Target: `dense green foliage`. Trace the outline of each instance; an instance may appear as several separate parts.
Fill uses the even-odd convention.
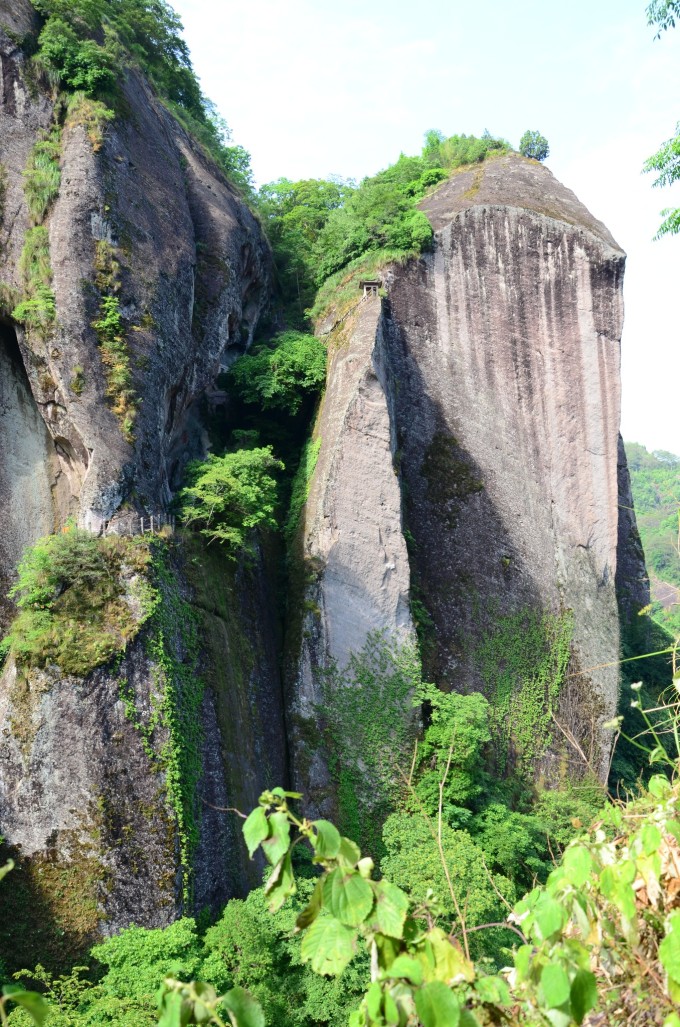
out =
[[[193,461],[187,467],[188,484],[182,489],[179,497],[182,522],[190,526],[195,524],[208,540],[223,543],[235,558],[242,552],[252,550],[252,531],[257,528],[276,528],[277,485],[273,473],[284,468],[282,462],[274,457],[271,447],[262,447],[229,452],[220,457],[210,453],[205,461]]]
[[[265,343],[255,346],[252,351],[238,359],[229,371],[227,379],[230,394],[234,394],[244,403],[256,404],[264,410],[275,409],[283,410],[293,415],[297,414],[306,398],[311,394],[315,396],[324,387],[326,375],[326,348],[318,338],[293,331],[288,331]]]
[[[121,69],[128,65],[137,65],[152,81],[159,95],[213,157],[228,177],[247,192],[251,187],[251,174],[248,155],[242,147],[230,145],[229,130],[211,102],[204,96],[192,67],[187,45],[181,36],[181,21],[170,5],[162,0],[37,0],[35,5],[44,17],[44,23],[35,45],[34,63],[53,85],[115,106],[119,103],[116,91]],[[97,112],[90,108],[90,116]]]
[[[63,533],[42,538],[26,550],[18,569],[18,579],[10,593],[21,611],[0,645],[0,651],[6,656],[10,651],[20,666],[35,667],[56,664],[67,674],[83,675],[124,649],[154,608],[155,591],[138,577],[133,585],[130,579],[136,573],[145,569],[149,560],[148,547],[143,539],[125,539],[114,536],[99,539],[87,532],[71,528]],[[127,601],[132,590],[142,606],[140,616],[135,615]]]
[[[277,789],[263,794],[242,828],[251,856],[259,847],[273,868],[265,887],[272,911],[279,910],[298,888],[291,856],[293,845],[307,843],[320,874],[306,909],[296,919],[302,935],[301,957],[317,974],[335,977],[345,972],[359,953],[372,955],[371,983],[359,1008],[349,1016],[350,1027],[378,1027],[411,1023],[431,1027],[480,1027],[501,1022],[559,1027],[578,1026],[595,1007],[611,1027],[652,1022],[678,1027],[677,1002],[680,997],[680,914],[674,909],[680,874],[680,825],[675,818],[679,792],[662,775],[651,779],[649,791],[626,807],[606,806],[595,826],[569,845],[544,886],[534,887],[504,919],[515,935],[510,972],[488,973],[470,960],[470,939],[475,929],[468,920],[469,903],[462,901],[467,875],[475,873],[475,862],[467,859],[454,877],[443,854],[441,818],[433,828],[442,855],[441,866],[456,915],[453,925],[443,919],[437,897],[428,891],[420,901],[385,878],[375,880],[373,862],[326,820],[299,819],[288,803],[299,796]],[[187,1022],[223,1023],[218,995],[205,1002],[195,988],[170,981],[166,988],[185,995]],[[499,923],[478,924],[480,930],[498,931]],[[230,1020],[239,1027],[253,1021],[236,1016]],[[180,1024],[179,1016],[167,1020],[168,1027]]]
[[[157,1022],[157,993],[163,978],[169,976],[187,980],[199,978],[222,992],[240,986],[248,989],[262,1006],[268,1023],[281,1027],[308,1027],[312,1024],[345,1027],[350,1011],[356,1007],[368,984],[368,958],[360,958],[337,979],[322,978],[301,961],[299,938],[293,933],[296,919],[311,897],[314,881],[302,878],[294,901],[272,916],[262,888],[256,889],[244,900],[232,900],[214,925],[201,933],[193,919],[183,918],[163,930],[132,927],[92,948],[88,961],[90,971],[81,966],[63,975],[53,975],[40,966],[20,977],[27,986],[43,989],[51,1007],[47,1027],[102,1027],[113,1023],[120,1027],[153,1027]],[[10,1019],[11,1027],[22,1027],[30,1022],[27,1016],[17,1010]]]
[[[546,160],[549,155],[549,145],[547,139],[537,131],[527,130],[523,135],[519,144],[519,152],[524,156],[540,161]]]
[[[663,146],[644,163],[644,172],[654,172],[658,175],[653,184],[656,188],[667,186],[680,179],[680,121],[676,127],[676,134],[661,145]],[[665,30],[675,27],[676,19],[680,18],[680,3],[676,0],[652,0],[647,9],[648,24],[657,27],[657,40]],[[670,234],[677,234],[680,230],[680,208],[667,208],[661,212],[663,220],[657,233],[657,238]]]
[[[261,187],[258,196],[258,206],[273,247],[276,265],[289,319],[296,324],[302,323],[305,310],[311,306],[316,288],[332,275],[367,256],[381,254],[383,263],[425,250],[431,244],[432,230],[427,217],[417,209],[417,201],[458,167],[477,163],[494,153],[506,152],[510,145],[485,133],[481,138],[455,135],[447,138],[440,131],[427,132],[421,155],[416,157],[401,155],[395,164],[356,185],[339,179],[291,181],[282,179]]]
[[[680,458],[662,451],[648,452],[644,447],[634,443],[626,443],[626,452],[630,474],[636,519],[644,549],[647,567],[652,577],[653,591],[659,590],[669,596],[664,604],[658,601],[653,602],[652,613],[656,620],[674,635],[680,635],[680,553],[678,548],[680,528]]]

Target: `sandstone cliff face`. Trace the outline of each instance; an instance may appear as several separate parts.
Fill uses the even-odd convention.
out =
[[[409,564],[402,522],[399,484],[395,467],[395,438],[389,405],[392,399],[386,375],[380,299],[376,297],[359,305],[330,340],[327,384],[314,434],[318,457],[305,510],[300,559],[307,582],[301,636],[293,640],[296,680],[291,694],[290,725],[293,749],[306,750],[307,769],[298,780],[313,807],[329,816],[333,811],[333,794],[324,747],[315,729],[311,747],[304,742],[304,725],[323,721],[325,700],[319,686],[325,668],[334,663],[342,674],[352,653],[359,654],[370,632],[384,631],[389,638],[403,641],[413,635],[409,603]]]
[[[223,178],[156,99],[139,75],[129,74],[124,85],[124,99],[134,116],[116,120],[107,127],[102,147],[96,151],[83,123],[67,118],[61,140],[61,187],[47,217],[57,316],[55,328],[44,341],[11,323],[7,331],[16,331],[33,392],[75,496],[80,520],[95,528],[113,516],[134,491],[137,509],[163,510],[170,497],[169,483],[191,451],[200,452],[201,442],[192,428],[192,406],[214,380],[221,363],[227,364],[248,345],[259,316],[268,299],[269,253],[256,221]],[[0,33],[3,85],[0,113],[0,159],[6,179],[0,263],[0,281],[20,291],[19,259],[29,221],[22,178],[32,146],[52,121],[52,103],[27,85],[23,54],[5,33]],[[92,322],[98,315],[97,277],[101,274],[101,243],[120,269],[116,287],[125,329],[137,406],[133,443],[127,440],[106,396],[106,376]],[[0,6],[0,24],[13,24],[8,6]],[[83,384],[74,390],[76,375]]]
[[[106,124],[102,146],[93,142],[82,119],[67,117],[61,131],[61,186],[45,217],[57,318],[48,332],[27,331],[10,314],[23,289],[20,258],[30,223],[22,176],[34,145],[53,125],[53,101],[32,82],[16,40],[35,24],[31,4],[0,1],[0,165],[3,186],[0,216],[0,425],[4,441],[0,458],[0,589],[4,596],[23,548],[73,517],[96,533],[107,522],[165,510],[187,460],[206,452],[200,404],[219,372],[248,346],[270,296],[270,252],[256,221],[227,181],[170,115],[137,73],[129,72],[123,84],[125,114]],[[155,722],[164,673],[145,630],[116,668],[101,668],[83,680],[66,676],[53,667],[21,674],[9,663],[0,679],[0,834],[24,862],[25,879],[16,874],[17,891],[31,896],[16,913],[15,934],[21,938],[21,918],[31,904],[64,931],[64,945],[78,945],[133,922],[161,926],[182,910],[222,905],[230,895],[243,894],[257,869],[248,860],[237,829],[217,807],[254,805],[262,788],[286,780],[285,743],[270,574],[264,564],[234,572],[216,566],[204,581],[180,557],[174,570],[176,590],[197,616],[203,649],[195,669],[207,683],[200,710],[200,772],[194,811],[199,829],[192,891],[185,895],[180,871],[181,827],[169,802],[164,751],[168,735],[158,723],[145,741],[144,728]],[[105,290],[116,295],[124,329],[135,404],[133,432],[126,431],[110,397],[100,343],[93,326]],[[166,632],[171,658],[180,666],[192,666],[184,623]],[[0,614],[3,631],[12,612],[8,605]]]
[[[436,229],[433,252],[385,273],[387,292],[379,317],[368,299],[338,352],[358,383],[379,375],[382,427],[376,448],[373,407],[355,400],[341,430],[351,434],[353,448],[342,483],[330,469],[340,430],[323,430],[338,390],[335,356],[329,369],[329,394],[320,417],[321,450],[306,512],[307,547],[320,561],[318,583],[310,592],[322,615],[304,651],[292,702],[304,703],[310,644],[320,658],[344,659],[348,645],[360,649],[365,633],[361,613],[388,537],[399,558],[401,596],[409,585],[420,617],[427,672],[445,689],[485,691],[504,724],[511,758],[520,760],[528,736],[542,736],[530,749],[539,771],[555,779],[576,751],[562,744],[551,714],[580,741],[597,772],[605,773],[607,743],[599,728],[616,711],[618,682],[617,660],[619,633],[615,584],[618,528],[617,449],[620,402],[619,357],[624,255],[604,227],[541,165],[512,154],[457,174],[422,205]],[[404,629],[403,600],[381,607],[383,593],[371,596],[373,615],[394,634]],[[536,669],[525,663],[513,681],[509,638],[518,635],[537,648]],[[333,550],[343,542],[352,549],[351,567],[372,570],[339,583]],[[541,685],[540,653],[562,666],[559,698]],[[328,605],[341,606],[340,624],[353,625],[351,640],[335,638],[326,613]],[[379,345],[367,347],[361,327],[371,316]],[[334,517],[340,495],[352,497],[352,516]],[[394,541],[401,523],[408,527],[409,555]],[[391,481],[378,502],[369,498],[377,478]],[[367,450],[373,450],[373,476],[368,484],[362,471]],[[541,695],[529,701],[524,690],[528,678]],[[536,700],[544,713],[521,711]],[[518,723],[517,716],[537,716],[537,723]],[[401,489],[392,471],[396,453]]]

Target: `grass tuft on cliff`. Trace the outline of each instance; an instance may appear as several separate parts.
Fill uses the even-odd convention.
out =
[[[83,676],[124,650],[153,611],[156,594],[144,576],[151,557],[144,538],[98,537],[72,527],[62,533],[43,537],[26,550],[18,568],[18,580],[9,593],[20,611],[0,645],[0,656],[12,655],[18,667],[27,669],[58,665],[64,673]]]

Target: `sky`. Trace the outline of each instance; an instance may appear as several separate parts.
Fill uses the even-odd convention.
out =
[[[646,25],[645,0],[372,0],[171,0],[185,25],[185,34],[204,92],[216,103],[237,142],[250,151],[257,184],[283,177],[294,179],[335,175],[358,180],[392,163],[400,153],[419,153],[427,129],[480,135],[486,129],[516,146],[525,129],[539,130],[551,143],[547,166],[609,229],[628,255],[624,294],[626,310],[622,349],[622,428],[624,439],[680,454],[680,419],[677,402],[680,379],[680,236],[652,242],[664,206],[680,206],[680,183],[666,190],[652,189],[653,176],[640,173],[645,159],[673,134],[680,117],[680,26],[654,41],[654,30]]]

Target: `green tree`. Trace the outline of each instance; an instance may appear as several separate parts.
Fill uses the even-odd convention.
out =
[[[238,359],[231,368],[228,375],[230,388],[244,403],[255,404],[265,409],[278,409],[294,415],[298,413],[305,399],[318,393],[325,384],[326,370],[326,348],[321,340],[313,336],[294,331],[289,331],[278,336],[269,342],[260,345]]]
[[[519,151],[523,156],[540,161],[544,161],[549,155],[549,145],[547,139],[537,131],[527,130],[523,135],[519,144]]]
[[[277,500],[277,484],[272,472],[285,469],[283,463],[274,457],[271,447],[238,450],[219,457],[210,453],[205,461],[194,461],[187,465],[189,484],[180,492],[181,518],[187,525],[197,524],[201,533],[211,541],[219,541],[227,547],[228,554],[235,559],[239,553],[252,551],[252,532],[258,528],[276,528],[275,512]]]

